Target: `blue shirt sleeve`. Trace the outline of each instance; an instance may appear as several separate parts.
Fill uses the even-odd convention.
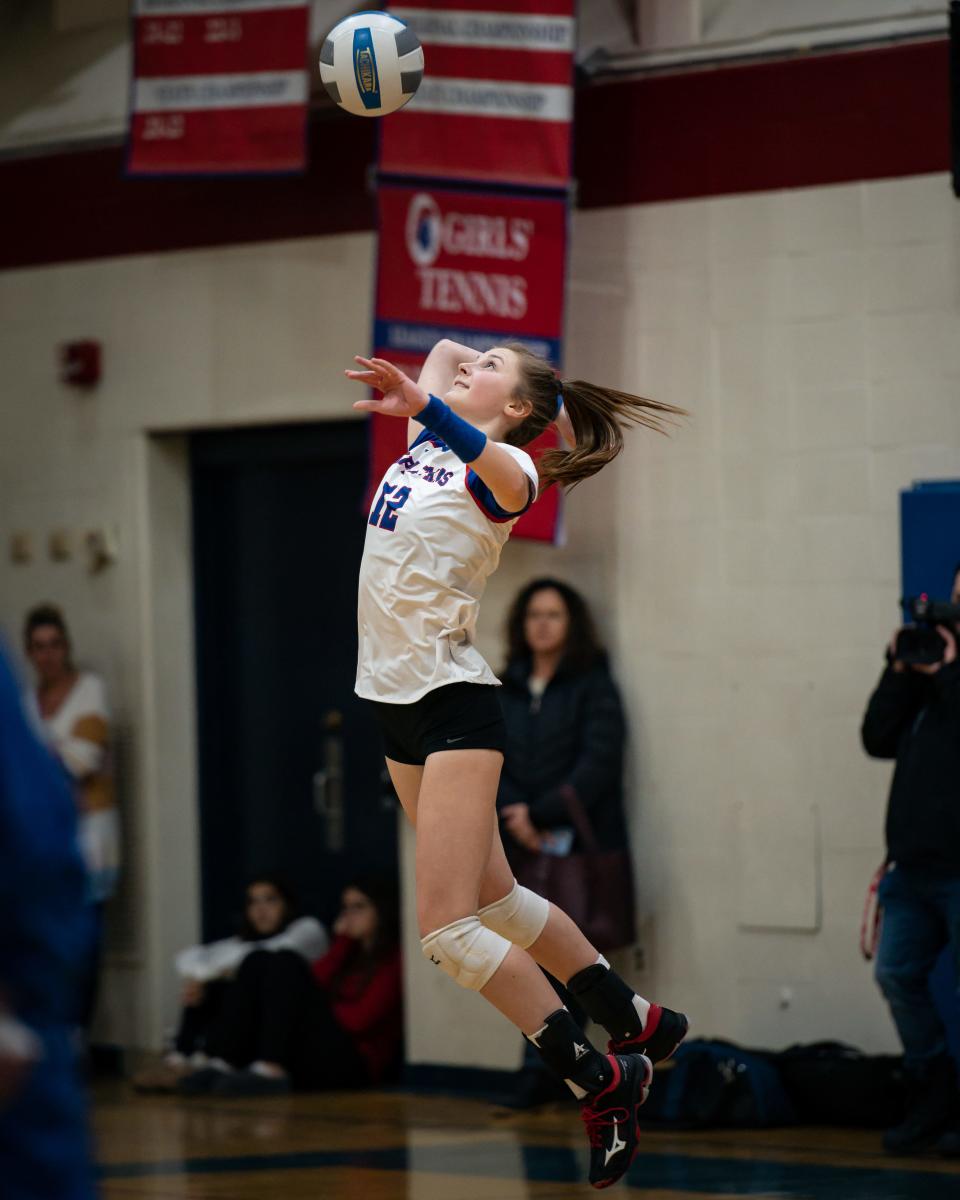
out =
[[[536,497],[533,481],[527,475],[528,489],[528,498],[526,504],[520,509],[514,512],[508,512],[498,504],[491,490],[476,473],[472,468],[468,468],[466,478],[466,486],[473,499],[489,519],[497,523],[502,523],[515,519],[527,511],[532,505]]]

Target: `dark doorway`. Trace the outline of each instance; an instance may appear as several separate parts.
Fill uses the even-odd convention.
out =
[[[396,812],[383,784],[381,747],[371,718],[353,692],[356,658],[356,587],[365,529],[362,505],[367,469],[366,427],[360,421],[196,434],[191,442],[196,623],[203,926],[205,939],[232,933],[241,908],[243,883],[255,872],[279,872],[295,886],[306,910],[329,922],[335,916],[340,889],[352,874],[369,869],[396,876]]]

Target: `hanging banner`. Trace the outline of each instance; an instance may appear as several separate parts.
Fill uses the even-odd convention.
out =
[[[129,174],[206,174],[280,172],[303,170],[306,164],[305,126],[309,93],[307,66],[309,5],[306,0],[134,0],[134,56],[128,160]]]
[[[423,45],[426,63],[424,78],[413,101],[383,123],[379,166],[383,173],[566,188],[571,174],[575,0],[421,0],[414,4],[391,4],[390,13],[408,24]]]
[[[443,337],[482,350],[507,341],[520,341],[558,367],[561,362],[568,211],[565,196],[545,198],[387,185],[379,188],[379,245],[374,334],[375,353],[394,362],[415,377],[430,348]],[[405,422],[382,417],[373,419],[371,475],[374,486],[389,464],[406,451]],[[559,493],[554,487],[517,524],[514,534],[553,542],[559,536]],[[531,448],[535,458],[542,449],[557,444],[553,428]]]

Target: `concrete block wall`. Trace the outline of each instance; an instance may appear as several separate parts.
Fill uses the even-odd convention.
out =
[[[858,724],[898,610],[897,492],[918,478],[960,477],[958,238],[960,213],[944,174],[845,186],[585,212],[574,216],[567,354],[569,374],[642,391],[691,409],[669,440],[634,431],[622,460],[569,497],[567,549],[511,544],[489,589],[479,631],[482,651],[499,664],[503,615],[514,591],[534,573],[559,573],[586,592],[610,646],[631,722],[629,813],[637,866],[647,967],[633,977],[646,994],[689,1008],[699,1030],[762,1045],[838,1036],[872,1049],[893,1047],[892,1029],[856,947],[862,892],[882,852],[882,820],[889,767],[866,761],[858,745]],[[331,367],[368,337],[372,237],[354,235],[0,273],[0,346],[10,382],[0,409],[0,538],[32,530],[41,553],[25,568],[0,555],[0,626],[15,636],[23,611],[40,597],[60,599],[73,621],[80,654],[104,670],[129,741],[130,919],[109,963],[113,996],[101,1033],[131,1044],[152,1045],[172,1015],[171,952],[197,932],[196,804],[189,702],[191,684],[184,430],[214,425],[342,417],[353,397]],[[421,961],[411,926],[407,972],[412,1061],[514,1066],[520,1042],[477,1002],[475,1038],[465,1046],[462,996]],[[121,562],[102,575],[46,558],[44,537],[55,527],[80,532],[102,523],[118,529]],[[79,398],[55,382],[55,345],[85,335],[105,343],[107,378],[96,397]],[[406,899],[413,894],[409,838],[402,851]]]

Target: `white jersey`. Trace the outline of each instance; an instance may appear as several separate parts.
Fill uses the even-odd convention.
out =
[[[359,581],[358,625],[359,645],[356,693],[365,699],[410,704],[437,687],[461,681],[495,685],[499,682],[474,645],[476,620],[487,578],[496,569],[502,549],[520,513],[504,513],[486,486],[436,435],[425,429],[409,448],[386,472],[370,508]],[[531,457],[522,449],[497,443],[519,462],[532,484],[531,503],[539,481]]]

